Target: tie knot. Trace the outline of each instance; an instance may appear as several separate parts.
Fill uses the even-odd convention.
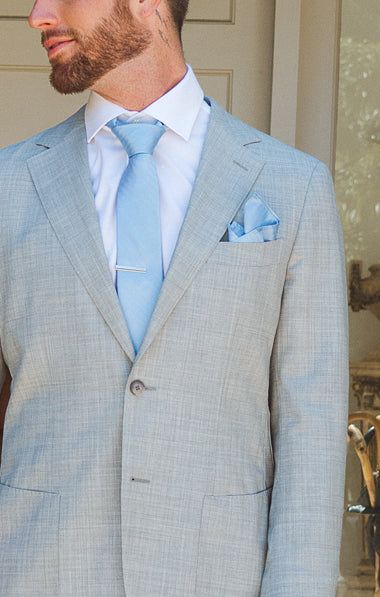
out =
[[[165,127],[158,121],[151,123],[126,123],[116,118],[107,123],[107,125],[120,140],[129,157],[130,158],[138,154],[148,154],[152,155],[157,144],[162,135],[165,131]]]

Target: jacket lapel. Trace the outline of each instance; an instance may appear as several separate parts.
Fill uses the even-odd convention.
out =
[[[75,124],[62,134],[59,126],[42,136],[39,144],[46,149],[29,159],[28,166],[40,199],[55,233],[72,265],[112,332],[131,361],[138,361],[146,351],[193,280],[197,272],[222,237],[227,227],[252,188],[265,163],[243,145],[260,142],[250,133],[238,131],[229,115],[213,101],[209,100],[211,104],[210,120],[198,171],[189,206],[174,253],[144,340],[136,356],[108,266],[92,191],[87,152],[83,109],[70,119]]]
[[[135,353],[113,282],[106,257],[92,191],[87,152],[83,110],[75,116],[74,126],[59,142],[52,143],[51,133],[41,138],[39,143],[45,150],[29,159],[28,166],[40,199],[54,231],[73,267],[111,330],[131,361],[134,361]]]
[[[264,164],[257,156],[244,145],[259,142],[258,138],[252,138],[252,134],[235,130],[234,120],[212,100],[210,119],[199,168],[189,206],[169,269],[166,276],[144,340],[136,357],[136,361],[142,357],[188,287],[199,269],[220,240],[226,229],[253,186]]]

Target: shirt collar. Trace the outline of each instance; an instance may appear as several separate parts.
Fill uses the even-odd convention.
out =
[[[188,142],[203,101],[204,94],[198,82],[190,65],[187,65],[187,72],[181,81],[166,93],[140,112],[130,111],[115,104],[93,91],[90,93],[85,112],[85,120],[88,144],[101,129],[112,119],[123,115],[133,120],[145,116],[157,119]]]

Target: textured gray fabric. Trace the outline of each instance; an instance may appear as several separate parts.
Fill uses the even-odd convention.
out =
[[[344,485],[347,402],[347,304],[342,239],[329,170],[317,160],[244,125],[211,101],[210,124],[191,201],[170,267],[141,349],[133,362],[133,350],[104,251],[91,188],[82,109],[64,123],[0,152],[0,315],[1,372],[5,361],[13,378],[11,397],[6,417],[0,483],[0,592],[8,597],[181,597],[193,595],[201,597],[333,597],[337,578]],[[265,243],[220,243],[231,220],[241,221],[244,202],[257,191],[280,218],[279,239]],[[141,380],[147,388],[137,396],[129,390],[132,380]]]

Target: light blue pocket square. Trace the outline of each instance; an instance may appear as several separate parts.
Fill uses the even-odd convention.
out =
[[[246,202],[244,208],[244,226],[235,221],[228,225],[228,238],[229,242],[264,242],[271,241],[276,239],[280,221],[276,214],[268,207],[258,193],[254,193]]]

